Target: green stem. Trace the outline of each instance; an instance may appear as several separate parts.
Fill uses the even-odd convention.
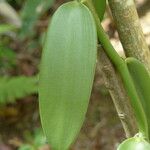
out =
[[[136,117],[139,128],[139,131],[143,133],[143,134],[148,140],[148,127],[145,113],[144,112],[143,108],[141,104],[138,96],[133,82],[129,72],[127,66],[125,62],[118,54],[115,50],[110,42],[108,37],[105,32],[102,26],[101,25],[100,21],[91,1],[89,0],[87,0],[83,2],[91,11],[94,17],[96,24],[97,28],[98,38],[100,42],[106,53],[116,68],[120,74],[124,84],[126,90],[131,101],[131,104],[134,110],[135,116]]]

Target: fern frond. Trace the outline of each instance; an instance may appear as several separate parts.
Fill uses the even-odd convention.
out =
[[[21,76],[17,76],[19,77],[0,77],[0,104],[11,103],[16,101],[16,99],[25,97],[26,96],[31,94],[39,92],[38,91],[38,78],[37,76],[29,77]]]

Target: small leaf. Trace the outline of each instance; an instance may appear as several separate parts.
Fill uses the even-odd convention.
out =
[[[6,24],[0,24],[0,35],[11,31],[15,29],[16,29],[16,27],[12,25]]]
[[[53,17],[50,25],[48,31],[43,53],[42,60],[40,75],[40,88],[39,92],[40,106],[40,110],[42,125],[48,140],[53,150],[67,150],[79,132],[84,120],[85,114],[87,110],[93,82],[95,69],[97,48],[97,39],[95,23],[92,15],[88,8],[82,4],[76,1],[65,4],[58,8]]]
[[[96,11],[98,15],[100,20],[102,21],[105,11],[106,7],[106,0],[92,0],[93,3]]]
[[[34,33],[34,27],[37,21],[41,15],[51,7],[54,1],[55,0],[27,0],[25,3],[25,4],[21,12],[21,16],[23,24],[22,23],[22,27],[20,33],[20,37],[25,38],[25,37],[30,35],[31,37]]]
[[[35,150],[32,145],[24,144],[26,145],[21,145],[21,147],[17,150]]]
[[[143,107],[146,115],[147,116],[147,120],[149,129],[149,137],[150,135],[150,75],[148,71],[145,67],[141,62],[134,58],[127,58],[126,61],[128,68],[133,80],[137,91]]]
[[[6,77],[0,77],[0,105],[5,104],[11,102],[9,103],[15,102],[16,99],[24,97],[31,94],[39,92],[38,91],[38,80],[37,76],[27,77],[23,76],[19,76],[17,77],[10,77],[12,78]]]
[[[132,137],[134,138],[130,138],[126,140],[121,144],[119,146],[117,149],[118,150],[150,150],[150,143],[149,143],[142,138],[140,137]]]

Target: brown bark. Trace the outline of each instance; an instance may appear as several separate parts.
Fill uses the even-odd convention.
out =
[[[137,133],[137,126],[131,105],[128,97],[123,85],[123,83],[120,76],[119,76],[115,70],[115,69],[109,59],[105,53],[102,48],[99,47],[99,49],[98,64],[99,68],[102,70],[104,79],[105,79],[105,84],[107,88],[109,91],[114,103],[116,109],[119,117],[121,121],[126,134],[126,137],[131,137]]]

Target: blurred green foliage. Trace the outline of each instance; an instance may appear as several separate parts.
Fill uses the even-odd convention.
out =
[[[17,77],[0,77],[0,103],[3,104],[10,102],[9,103],[15,102],[16,99],[24,97],[27,95],[29,95],[33,93],[37,93],[38,91],[38,78],[36,76],[32,77],[19,76]]]
[[[0,27],[0,35],[4,33],[6,33],[16,28],[15,27],[15,26],[7,24],[1,24]]]
[[[46,143],[46,138],[43,133],[41,129],[37,129],[36,131],[35,129],[35,132],[33,136],[26,137],[27,139],[27,143],[22,144],[18,150],[36,150],[45,145]]]
[[[26,54],[28,53],[30,55],[34,54],[34,50],[40,48],[38,47],[42,44],[41,41],[43,38],[43,33],[38,37],[34,39],[33,37],[36,33],[35,27],[37,23],[40,18],[52,5],[54,1],[55,0],[3,0],[1,4],[2,4],[6,7],[0,14],[4,19],[0,22],[0,75],[1,73],[0,80],[0,105],[15,102],[17,99],[22,98],[28,95],[39,92],[38,91],[38,78],[37,76],[27,77],[19,74],[19,75],[11,77],[12,75],[9,73],[8,75],[9,70],[15,70],[16,67],[17,69],[17,57],[19,51],[19,53],[23,50],[21,49],[17,50],[17,51],[12,48],[11,46],[12,44],[16,44],[20,42],[24,45],[23,40],[30,39],[28,42],[25,42],[26,50]],[[18,20],[19,18],[22,23],[22,24],[19,28],[14,25],[14,16],[9,12],[13,12],[13,14],[17,14]],[[6,23],[5,20],[5,16],[6,18]],[[12,25],[11,23],[12,20]]]
[[[3,69],[1,68],[9,69],[16,66],[16,53],[11,49],[5,46],[1,45],[0,46],[0,68]]]
[[[34,27],[37,22],[37,21],[42,14],[50,8],[53,3],[54,0],[27,0],[25,3],[25,4],[21,11],[22,25],[22,27],[20,33],[21,38],[25,38],[27,35],[28,37],[33,35],[34,33]]]
[[[20,124],[18,126],[13,124],[16,129],[20,128],[24,129],[24,123],[18,121],[20,116],[17,117],[10,114],[9,118],[6,112],[8,108],[6,107],[11,106],[18,111],[24,102],[28,105],[38,103],[38,101],[36,102],[35,96],[31,96],[28,100],[32,100],[27,102],[25,97],[32,95],[38,94],[38,71],[40,59],[41,49],[45,35],[45,26],[38,26],[38,22],[44,23],[41,20],[45,19],[47,23],[50,15],[48,10],[50,9],[54,1],[55,0],[0,0],[0,108],[3,113],[0,117],[2,121],[2,125],[6,120],[14,120],[18,119],[16,124]],[[42,129],[34,130],[40,126],[36,124],[30,128],[28,128],[28,132],[32,135],[27,137],[23,140],[23,144],[20,146],[19,150],[36,150],[42,146],[46,144],[46,139],[42,132]],[[22,112],[19,112],[20,114],[25,112],[24,116],[25,120],[36,113],[38,122],[38,113],[33,110],[30,111],[31,108],[27,106],[23,106],[28,108]],[[24,131],[18,136],[24,137]],[[16,22],[17,22],[22,23],[18,27]],[[17,103],[14,103],[18,100],[23,100],[25,98],[24,100]],[[27,121],[29,127],[31,123]],[[12,131],[8,127],[8,131]],[[7,141],[4,137],[5,143]],[[3,109],[7,109],[4,112]],[[8,118],[5,118],[6,115]]]

